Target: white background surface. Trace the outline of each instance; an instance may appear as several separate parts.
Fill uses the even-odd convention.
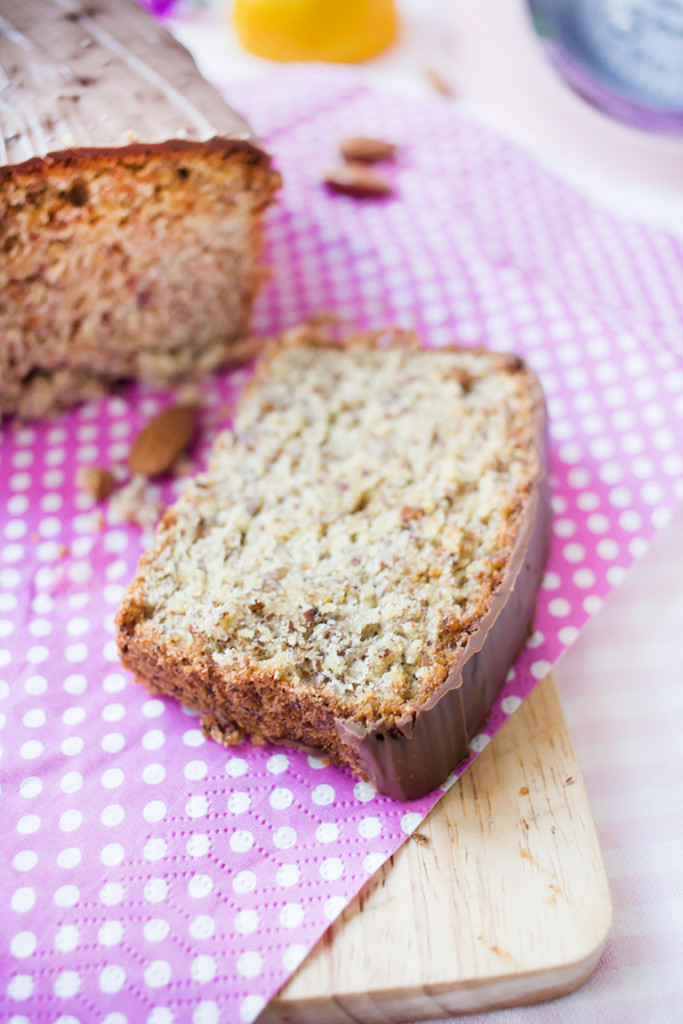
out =
[[[595,974],[580,991],[552,1003],[476,1017],[488,1024],[586,1024],[672,1023],[683,1020],[683,646],[683,509],[679,511],[557,666],[556,676],[596,820],[613,897],[614,921],[608,946]],[[530,148],[537,158],[596,201],[621,214],[667,228],[683,238],[683,141],[645,135],[608,120],[573,95],[547,66],[530,31],[521,0],[403,0],[403,35],[397,46],[362,69],[379,87],[428,94],[425,67],[435,68],[452,82],[461,108]],[[171,27],[193,52],[207,78],[223,82],[269,74],[274,65],[242,53],[225,14],[219,31],[208,35],[203,22],[186,18]]]

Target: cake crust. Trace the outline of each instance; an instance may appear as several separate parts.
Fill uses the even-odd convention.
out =
[[[412,800],[442,783],[468,750],[530,629],[549,542],[550,510],[545,448],[545,408],[538,380],[519,359],[473,349],[422,350],[413,337],[398,332],[349,339],[336,346],[317,328],[304,328],[286,337],[267,354],[245,392],[233,431],[219,438],[208,470],[164,517],[152,549],[144,557],[116,618],[121,659],[152,692],[171,695],[202,712],[207,733],[228,744],[248,735],[257,742],[289,743],[316,750],[372,780],[382,794]],[[438,386],[444,407],[455,401],[454,415],[475,417],[478,430],[489,430],[494,396],[509,394],[499,425],[508,435],[510,466],[500,464],[499,438],[482,439],[482,454],[464,452],[457,468],[449,462],[458,425],[444,423],[436,440],[426,388]],[[237,522],[210,511],[239,497],[252,502],[252,521],[239,524],[242,544],[230,532]],[[286,433],[293,478],[279,489],[275,435]],[[221,590],[204,561],[217,562],[222,544],[234,563]],[[351,450],[366,438],[367,449],[355,469],[335,442],[347,430]],[[260,493],[255,466],[262,457],[269,468],[271,495]],[[191,618],[177,592],[184,584],[196,596]],[[401,445],[412,429],[420,442],[409,456]],[[388,482],[371,476],[383,461],[391,468]],[[295,524],[289,536],[282,510],[290,502]],[[385,424],[373,416],[382,403],[392,405]],[[473,523],[484,533],[493,524],[486,539],[468,536]],[[295,433],[298,402],[305,425]],[[251,554],[262,561],[252,580]],[[350,392],[355,385],[362,393],[355,407]],[[412,408],[395,408],[408,393]],[[180,578],[169,585],[172,563]],[[420,458],[429,482],[420,480]],[[460,422],[467,446],[474,443]]]

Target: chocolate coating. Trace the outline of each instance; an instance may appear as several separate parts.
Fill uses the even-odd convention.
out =
[[[542,579],[550,543],[552,519],[544,424],[539,433],[541,448],[538,479],[533,482],[526,510],[504,579],[492,598],[487,613],[458,653],[446,680],[416,711],[387,728],[383,723],[365,728],[354,722],[337,720],[337,730],[341,740],[353,750],[362,771],[382,795],[405,801],[417,799],[443,783],[451,772],[470,753],[470,741],[483,724],[511,666],[529,634],[535,610],[537,592]]]
[[[264,155],[248,125],[199,74],[191,54],[133,0],[20,0],[0,0],[0,73],[5,80],[0,90],[0,169],[30,165],[47,159],[50,164],[97,152],[135,153],[161,149],[226,148],[226,140],[233,147]]]

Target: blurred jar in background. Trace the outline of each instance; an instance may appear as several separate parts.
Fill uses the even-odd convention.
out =
[[[536,30],[542,38],[551,61],[571,86],[588,101],[607,114],[642,129],[672,134],[683,134],[683,0],[528,0]]]
[[[235,0],[233,14],[237,35],[244,48],[255,55],[279,61],[308,61],[359,62],[378,54],[396,40],[398,21],[394,0]]]

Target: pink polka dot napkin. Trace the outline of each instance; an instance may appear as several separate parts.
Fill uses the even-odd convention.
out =
[[[147,539],[105,508],[102,515],[75,483],[79,466],[123,464],[138,427],[172,397],[133,386],[47,424],[4,424],[0,445],[0,742],[2,746],[2,882],[6,906],[0,948],[2,1018],[16,1023],[211,1024],[253,1021],[343,907],[432,807],[440,793],[405,806],[377,796],[370,785],[301,752],[244,746],[228,751],[204,739],[194,716],[172,702],[151,697],[119,667],[112,618]],[[274,271],[255,312],[255,329],[273,333],[320,309],[335,309],[352,324],[415,326],[429,346],[458,340],[518,352],[539,372],[549,403],[556,533],[533,632],[484,728],[473,743],[475,757],[577,634],[683,494],[683,251],[676,241],[597,211],[496,135],[461,118],[452,103],[371,94],[351,72],[308,69],[230,92],[272,149],[287,185],[267,221],[267,258]],[[394,199],[365,203],[326,193],[318,175],[335,157],[335,140],[347,134],[379,135],[399,143],[398,157],[383,169],[397,191]],[[248,370],[207,381],[194,466],[200,466]],[[163,486],[159,499],[171,501],[181,481]]]

